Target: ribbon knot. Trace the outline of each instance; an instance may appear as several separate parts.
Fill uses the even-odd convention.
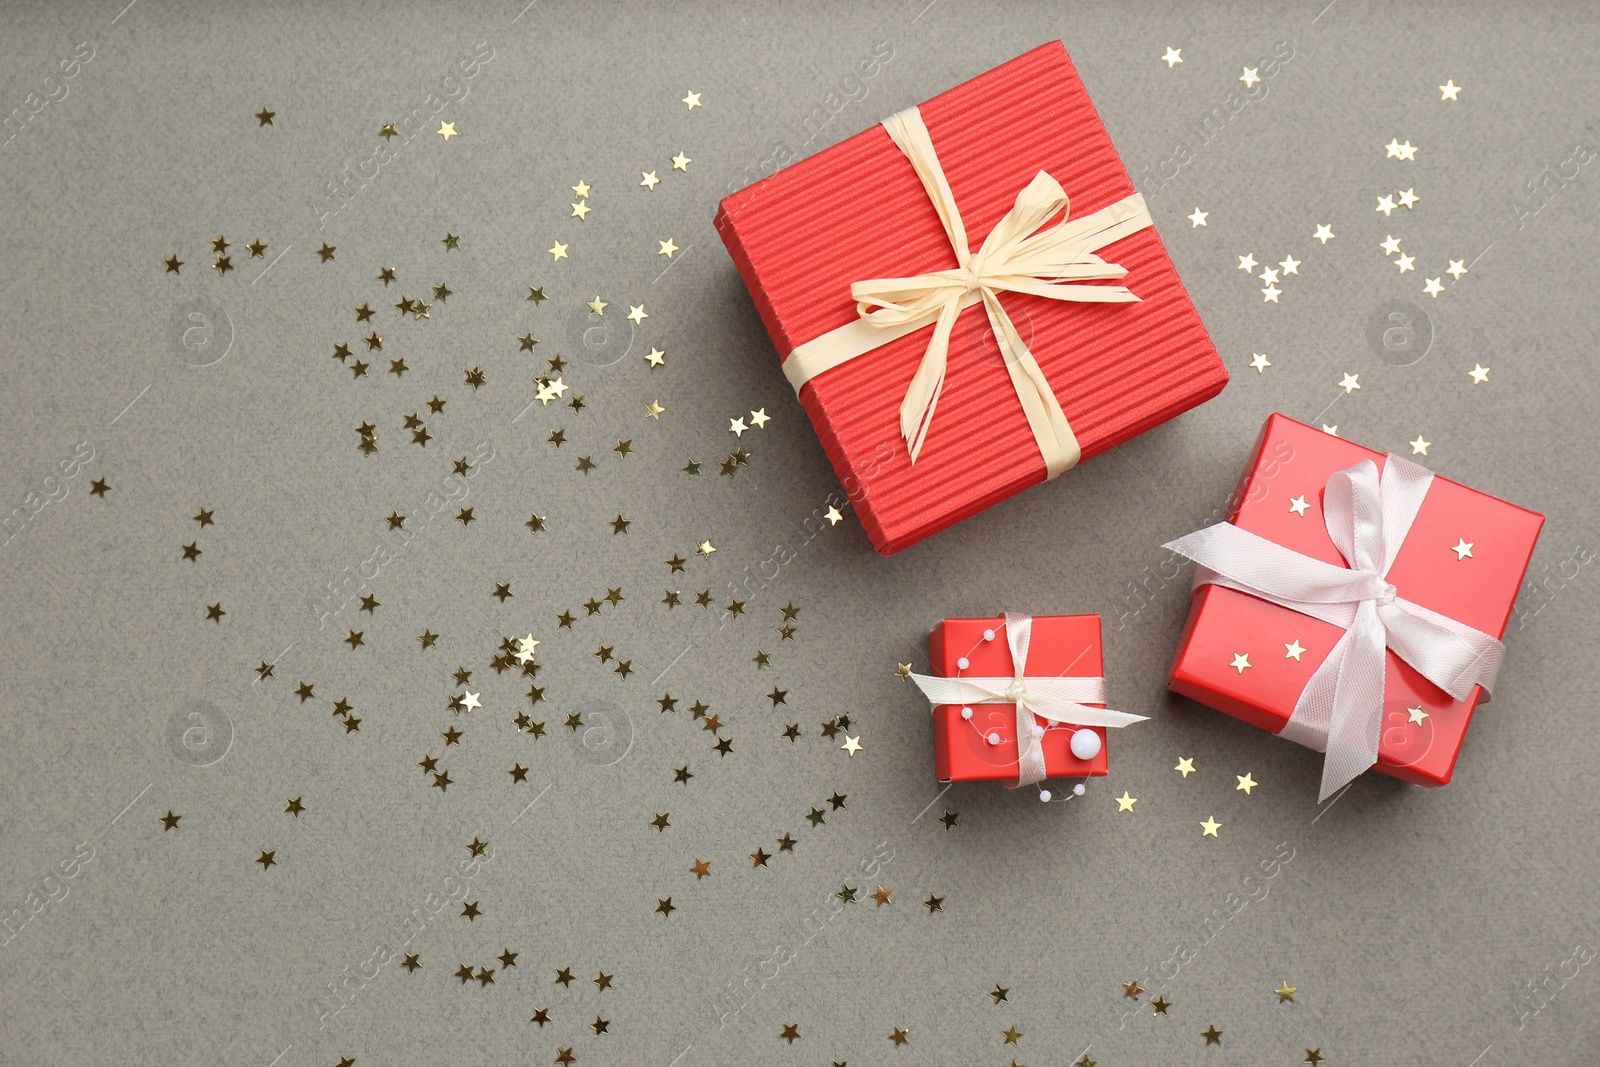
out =
[[[1147,717],[1087,705],[1105,702],[1105,678],[1093,676],[1026,677],[1026,664],[1033,620],[1029,614],[1005,613],[1006,638],[1012,655],[1013,677],[978,677],[948,678],[914,674],[908,675],[933,705],[1014,704],[1016,712],[1016,735],[1019,751],[1018,787],[1039,782],[1047,776],[1041,741],[1046,729],[1038,720],[1074,725],[1120,728]]]
[[[1322,801],[1374,765],[1379,754],[1387,649],[1458,701],[1467,699],[1475,686],[1490,691],[1502,661],[1503,645],[1490,635],[1401,597],[1386,577],[1419,512],[1434,476],[1426,469],[1390,453],[1381,476],[1370,458],[1329,476],[1323,499],[1324,520],[1331,540],[1349,566],[1325,563],[1224,522],[1196,532],[1163,546],[1198,563],[1195,585],[1209,583],[1231,588],[1344,628],[1344,632],[1307,682],[1280,736],[1326,753],[1319,797]]]
[[[1126,287],[1061,283],[1121,279],[1128,271],[1095,255],[1100,248],[1153,224],[1142,197],[1136,193],[1090,215],[1069,220],[1069,199],[1059,183],[1042,169],[1018,194],[1014,204],[973,254],[959,210],[920,112],[914,107],[885,119],[883,126],[915,170],[950,240],[958,266],[911,277],[857,281],[851,287],[859,318],[795,348],[784,362],[784,373],[798,393],[811,378],[929,325],[934,330],[900,407],[900,428],[913,465],[924,444],[945,379],[950,337],[959,314],[973,304],[983,303],[1013,388],[1051,479],[1076,464],[1081,456],[1080,445],[1046,377],[997,297],[1003,291],[1055,300],[1083,302],[1138,302]],[[1059,213],[1062,220],[1046,229],[1045,224]]]

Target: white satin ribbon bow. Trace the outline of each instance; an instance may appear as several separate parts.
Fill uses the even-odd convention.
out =
[[[1041,741],[1044,729],[1036,724],[1035,717],[1057,723],[1118,728],[1146,719],[1142,716],[1087,705],[1105,702],[1106,679],[1096,676],[1026,677],[1025,672],[1033,619],[1030,615],[1006,612],[1005,627],[1014,669],[1013,677],[937,677],[912,673],[908,675],[934,705],[1015,704],[1019,758],[1018,786],[1036,783],[1047,777]]]
[[[913,166],[939,216],[956,255],[957,267],[912,277],[857,281],[850,287],[860,318],[797,347],[782,364],[797,394],[809,379],[932,323],[934,331],[900,408],[900,429],[914,463],[924,443],[944,383],[950,336],[961,311],[982,301],[1017,397],[1052,479],[1077,463],[1081,455],[1079,444],[1045,376],[997,297],[1003,290],[1058,300],[1088,302],[1136,302],[1140,299],[1124,287],[1056,283],[1123,278],[1128,271],[1093,254],[1102,247],[1153,224],[1142,197],[1136,193],[1095,213],[1040,231],[1045,222],[1070,205],[1067,195],[1055,179],[1042,169],[1018,195],[1012,209],[989,234],[976,254],[971,253],[961,215],[919,111],[915,106],[884,121],[882,125]]]
[[[1280,736],[1325,753],[1319,803],[1375,764],[1379,752],[1387,648],[1456,700],[1466,700],[1475,685],[1490,691],[1502,661],[1503,647],[1494,637],[1400,597],[1386,576],[1420,509],[1434,475],[1426,469],[1390,453],[1380,479],[1375,462],[1367,459],[1328,477],[1323,508],[1328,534],[1349,567],[1325,563],[1223,522],[1162,546],[1197,562],[1196,586],[1206,582],[1238,590],[1346,629],[1306,685]]]

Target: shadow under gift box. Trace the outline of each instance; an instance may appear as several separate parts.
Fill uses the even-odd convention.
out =
[[[920,457],[913,467],[899,429],[899,407],[933,332],[926,327],[814,377],[798,396],[874,547],[888,555],[1046,479],[1046,470],[981,305],[963,310],[952,334],[946,380]],[[924,187],[882,126],[875,126],[723,199],[715,223],[781,356],[859,317],[849,289],[856,280],[915,276],[957,266],[954,251]],[[1141,299],[1139,303],[1081,303],[1004,292],[998,297],[1042,369],[1088,459],[1219,394],[1229,378],[1153,226],[1105,246],[1099,257],[1129,270],[1122,283]],[[1056,177],[1070,199],[1069,218],[1091,214],[1135,193],[1134,187],[1061,42],[1044,45],[919,105],[975,251],[1040,169]]]
[[[972,721],[961,718],[961,705],[938,705],[933,708],[936,777],[939,781],[1016,780],[1020,769],[1015,704],[974,704]],[[1006,634],[1006,620],[1003,615],[992,619],[946,619],[934,627],[929,638],[930,669],[935,676],[1013,677],[1014,669]],[[1101,676],[1103,672],[1099,615],[1034,616],[1026,666],[1028,677]],[[1104,776],[1108,769],[1105,727],[1062,727],[1037,719],[1047,727],[1041,745],[1048,777]],[[1077,729],[1093,729],[1102,740],[1098,754],[1090,760],[1079,759],[1070,752],[1070,738]],[[997,733],[1001,742],[990,746],[985,736]],[[965,656],[968,667],[962,670],[957,662]],[[993,639],[985,639],[985,631],[993,633]]]
[[[1169,679],[1171,690],[1276,734],[1284,728],[1306,684],[1345,631],[1339,627],[1238,591],[1209,584],[1196,587]],[[1544,520],[1543,516],[1435,475],[1415,520],[1386,577],[1400,596],[1497,638],[1502,637]],[[1339,566],[1348,566],[1328,535],[1321,507],[1328,476],[1370,458],[1382,472],[1386,456],[1275,413],[1265,423],[1225,518],[1234,525],[1310,557]],[[1455,701],[1390,651],[1386,655],[1384,703],[1377,770],[1421,786],[1448,784],[1475,707],[1484,694],[1476,686],[1467,700]],[[1250,667],[1241,671],[1230,666],[1236,653],[1249,655]],[[1451,549],[1460,541],[1470,542],[1472,556],[1459,558]],[[1309,505],[1301,516],[1289,506],[1299,496]],[[1305,650],[1296,657],[1288,653],[1294,642]],[[1413,723],[1414,707],[1427,717]]]

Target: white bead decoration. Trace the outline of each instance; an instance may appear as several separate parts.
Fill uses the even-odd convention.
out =
[[[973,715],[973,709],[970,707],[963,707],[960,713],[963,720],[971,721]]]
[[[1074,784],[1073,790],[1074,796],[1083,796],[1085,792],[1085,787],[1082,783]]]
[[[969,660],[965,657],[960,657],[957,662],[958,668],[964,670],[970,666]]]
[[[995,632],[991,629],[986,629],[983,633],[983,637],[985,641],[992,641],[995,636]]]
[[[1046,789],[1041,789],[1039,793],[1039,799],[1043,802],[1049,802],[1052,798],[1052,794],[1050,790]]]
[[[1100,753],[1102,746],[1101,738],[1095,731],[1088,729],[1080,729],[1075,731],[1070,741],[1070,748],[1074,756],[1081,760],[1091,760]]]
[[[1001,740],[1000,736],[997,732],[988,733],[986,740],[991,745],[998,745]]]

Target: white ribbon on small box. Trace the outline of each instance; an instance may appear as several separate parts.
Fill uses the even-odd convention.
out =
[[[1485,633],[1401,597],[1386,577],[1421,507],[1434,475],[1429,470],[1389,453],[1381,477],[1370,458],[1329,476],[1322,507],[1329,536],[1349,567],[1322,562],[1225,522],[1197,531],[1163,546],[1198,563],[1195,586],[1210,583],[1244,592],[1347,630],[1309,680],[1280,736],[1325,753],[1320,802],[1374,765],[1379,753],[1387,648],[1456,700],[1467,700],[1474,686],[1490,691],[1503,659],[1503,644]]]
[[[1042,742],[1044,729],[1035,718],[1062,724],[1120,728],[1148,717],[1088,705],[1105,702],[1106,680],[1100,676],[1026,677],[1026,664],[1033,620],[1031,615],[1006,612],[1005,628],[1014,670],[1013,677],[939,677],[912,673],[908,675],[934,705],[1015,704],[1016,713],[1016,734],[1019,750],[1019,772],[1016,787],[1034,784],[1047,778]]]

